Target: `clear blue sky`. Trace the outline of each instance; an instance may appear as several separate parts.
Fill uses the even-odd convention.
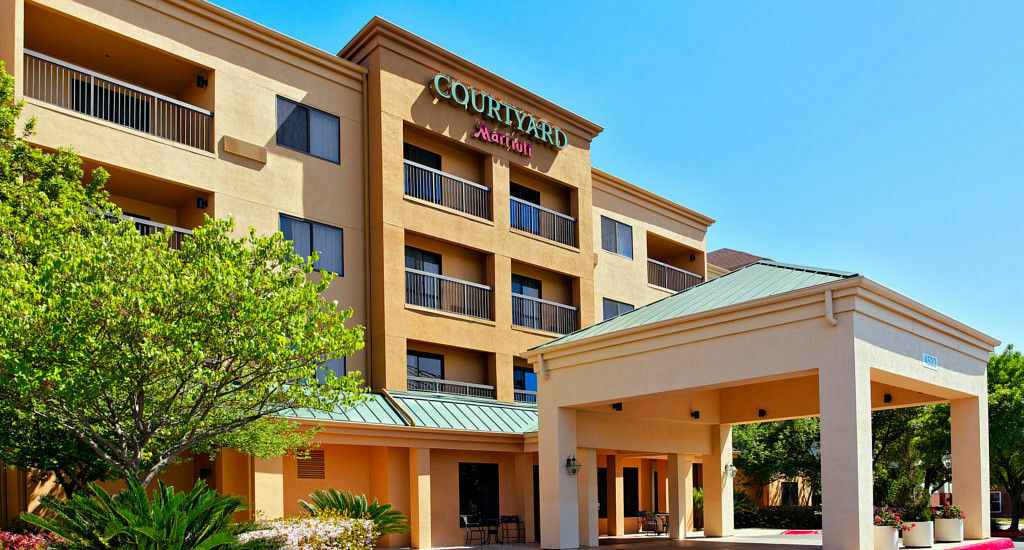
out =
[[[734,247],[781,261],[857,271],[1008,343],[1024,344],[1024,162],[1024,29],[1024,3],[819,3],[634,2],[624,11],[622,2],[373,2],[357,0],[314,2],[215,0],[220,5],[334,54],[374,15],[379,15],[605,127],[592,146],[593,165],[717,219],[708,236],[709,249]]]

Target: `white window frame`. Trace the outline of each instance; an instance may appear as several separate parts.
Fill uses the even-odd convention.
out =
[[[995,504],[996,506],[991,507],[990,513],[1002,513],[1002,491],[992,490],[990,493],[990,503]],[[992,499],[992,495],[997,495],[998,497],[994,503]]]

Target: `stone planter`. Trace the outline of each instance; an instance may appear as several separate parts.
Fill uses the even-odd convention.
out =
[[[899,532],[895,527],[885,526],[874,526],[874,550],[899,550]]]
[[[959,542],[963,541],[963,518],[959,519],[936,519],[934,532],[936,541],[941,542]]]
[[[934,523],[931,521],[909,521],[907,523],[910,528],[903,533],[903,543],[904,547],[924,548],[932,547],[934,543]]]

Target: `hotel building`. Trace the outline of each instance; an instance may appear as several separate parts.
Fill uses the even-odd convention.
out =
[[[183,486],[203,477],[219,490],[244,495],[268,516],[299,514],[298,500],[317,488],[347,489],[393,503],[412,517],[413,534],[389,537],[388,545],[440,546],[464,542],[460,511],[519,516],[528,541],[535,538],[537,463],[536,375],[519,353],[559,336],[697,284],[706,277],[705,241],[712,219],[591,166],[590,144],[602,127],[391,23],[375,18],[333,56],[208,3],[192,0],[94,1],[0,0],[0,55],[39,131],[31,140],[42,148],[73,147],[89,170],[100,165],[111,173],[108,188],[113,201],[146,233],[170,226],[183,238],[207,216],[234,216],[240,230],[284,231],[300,252],[319,251],[321,267],[339,274],[326,296],[354,309],[354,323],[366,327],[366,348],[328,368],[361,372],[373,393],[369,402],[348,411],[297,413],[297,421],[324,426],[310,460],[257,460],[225,449],[213,462],[203,457],[174,467],[165,477]],[[636,531],[636,510],[665,511],[664,458],[610,454],[600,462],[609,473],[608,532]],[[6,470],[1,505],[5,522],[31,506],[50,486],[31,482],[24,472]]]
[[[727,256],[713,267],[706,255],[706,233],[715,220],[593,167],[589,148],[602,127],[389,22],[374,18],[334,56],[200,0],[0,0],[0,58],[15,77],[26,115],[39,121],[33,143],[50,150],[70,145],[89,167],[105,167],[112,199],[145,233],[173,226],[176,244],[207,216],[235,218],[240,230],[282,231],[300,253],[320,252],[319,267],[339,274],[325,296],[351,308],[366,331],[366,348],[324,368],[361,373],[372,393],[366,402],[346,410],[293,412],[297,423],[323,426],[308,458],[255,459],[230,450],[174,465],[163,477],[178,487],[202,478],[219,491],[244,496],[266,517],[300,514],[299,500],[320,487],[348,490],[392,503],[410,517],[411,534],[384,538],[383,546],[437,547],[466,543],[465,516],[517,516],[525,539],[553,549],[596,545],[598,535],[636,532],[638,512],[667,512],[668,533],[678,539],[694,527],[692,488],[703,486],[706,533],[732,534],[732,424],[821,415],[825,548],[870,548],[870,411],[948,401],[953,405],[953,491],[968,512],[967,537],[988,537],[987,443],[984,362],[997,341],[859,275]],[[53,487],[9,468],[0,484],[0,518],[7,523]]]

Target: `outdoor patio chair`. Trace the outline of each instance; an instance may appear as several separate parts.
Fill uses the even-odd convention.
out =
[[[500,542],[504,544],[513,543],[525,543],[525,524],[519,519],[517,515],[505,515],[500,517],[501,533]]]
[[[465,546],[470,546],[474,540],[478,540],[480,544],[485,544],[488,538],[486,530],[484,526],[480,521],[478,516],[474,515],[460,515],[461,522],[466,530],[466,539]]]

